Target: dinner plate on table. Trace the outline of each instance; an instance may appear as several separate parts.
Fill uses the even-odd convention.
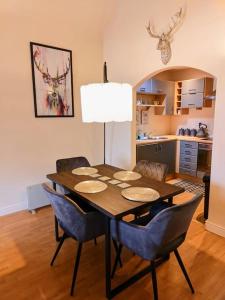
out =
[[[87,181],[83,181],[75,185],[74,189],[79,192],[86,193],[97,193],[105,190],[108,186],[104,182],[96,180],[89,180]]]
[[[137,180],[141,178],[142,176],[142,175],[136,172],[130,171],[119,171],[115,173],[114,172],[113,176],[115,179],[124,181]]]
[[[125,198],[132,201],[149,202],[151,202],[157,200],[160,196],[160,195],[156,190],[146,187],[130,187],[121,191],[121,195]]]
[[[99,171],[95,168],[91,167],[78,167],[80,168],[76,168],[72,170],[72,173],[76,175],[92,175],[98,172]]]

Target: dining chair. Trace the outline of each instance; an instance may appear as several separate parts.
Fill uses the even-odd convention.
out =
[[[42,184],[43,188],[47,195],[53,208],[55,215],[58,221],[59,225],[63,231],[63,235],[61,238],[51,262],[51,266],[53,266],[55,260],[66,238],[72,238],[78,242],[77,254],[76,255],[73,274],[70,293],[72,297],[74,292],[75,284],[79,265],[82,247],[83,243],[90,240],[102,235],[105,234],[105,219],[103,215],[96,211],[91,211],[87,212],[83,211],[81,207],[73,200],[66,196],[58,193],[52,189],[46,184]]]
[[[162,163],[154,162],[147,160],[139,160],[133,170],[134,171],[139,173],[143,176],[152,179],[163,182],[165,182],[166,176],[168,171],[168,167],[167,165]],[[162,210],[167,208],[171,206],[171,203],[167,201],[162,201],[160,202],[155,204],[151,206],[150,212],[152,215],[156,215],[158,213]],[[137,218],[142,215],[150,211],[146,208],[139,211],[139,212],[135,214],[135,218]]]
[[[59,159],[56,162],[56,169],[57,173],[68,171],[71,171],[76,168],[83,167],[90,167],[90,164],[86,157],[80,156],[79,157],[75,157]],[[61,193],[66,195],[73,199],[75,198],[76,201],[83,210],[87,211],[93,209],[87,204],[85,204],[81,201],[79,199],[76,195],[76,197],[63,187],[59,186],[58,185],[58,189]],[[60,241],[58,226],[57,218],[55,216],[55,237],[56,241]],[[53,184],[53,187],[56,191],[56,184]],[[95,242],[96,244],[96,239]]]
[[[115,264],[118,264],[118,260],[120,256],[123,245],[139,256],[146,260],[150,261],[150,269],[152,277],[154,300],[158,300],[158,294],[156,272],[156,265],[159,260],[173,252],[174,252],[176,258],[188,284],[192,293],[194,293],[194,289],[177,249],[185,240],[188,229],[194,213],[202,197],[201,195],[195,195],[191,200],[183,204],[173,206],[163,210],[155,216],[144,226],[123,221],[111,220],[111,237],[119,242],[120,246],[116,256]]]

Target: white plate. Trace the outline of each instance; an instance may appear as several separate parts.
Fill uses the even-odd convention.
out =
[[[127,199],[130,200],[134,201],[147,202],[151,202],[157,200],[160,196],[160,194],[155,190],[150,188],[140,187],[129,187],[131,188],[127,188],[121,191],[121,195]]]
[[[106,184],[103,182],[95,180],[87,180],[89,181],[84,181],[79,183],[76,185],[75,185],[74,189],[79,192],[86,193],[97,193],[103,191],[107,188],[107,184]]]
[[[136,172],[130,171],[119,171],[115,173],[114,172],[113,177],[116,179],[124,181],[135,180],[141,179],[142,175]]]
[[[99,171],[95,168],[89,167],[82,167],[74,169],[72,171],[73,174],[78,175],[91,175],[96,173]]]

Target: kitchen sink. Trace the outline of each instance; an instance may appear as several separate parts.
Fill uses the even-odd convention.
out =
[[[167,137],[159,136],[155,136],[153,137],[149,137],[150,140],[164,140],[169,139]]]
[[[136,139],[139,140],[147,140],[145,141],[152,140],[165,140],[169,138],[162,136],[151,136],[149,137],[145,136],[141,138]]]

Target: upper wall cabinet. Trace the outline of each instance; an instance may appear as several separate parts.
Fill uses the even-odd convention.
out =
[[[152,107],[155,102],[155,105],[154,105],[157,110],[155,109],[155,114],[172,115],[174,110],[173,105],[174,107],[174,95],[175,83],[171,81],[167,81],[155,79],[151,79],[147,81],[137,90],[137,97],[146,99],[148,97],[149,101],[147,101]],[[150,94],[147,97],[146,94]]]
[[[174,108],[175,106],[174,113],[177,114],[188,114],[190,108],[194,108],[201,109],[204,107],[211,107],[212,105],[212,101],[210,101],[208,96],[212,95],[213,91],[213,78],[201,78],[199,79],[186,80],[182,81],[176,82],[175,87],[175,101]]]
[[[204,78],[202,79],[198,79],[188,80],[182,81],[182,94],[192,94],[203,93],[204,91],[204,82],[205,82]]]
[[[162,94],[164,93],[166,81],[163,81],[155,79],[152,79],[148,80],[141,85],[137,91],[138,92],[144,92],[156,94]]]

